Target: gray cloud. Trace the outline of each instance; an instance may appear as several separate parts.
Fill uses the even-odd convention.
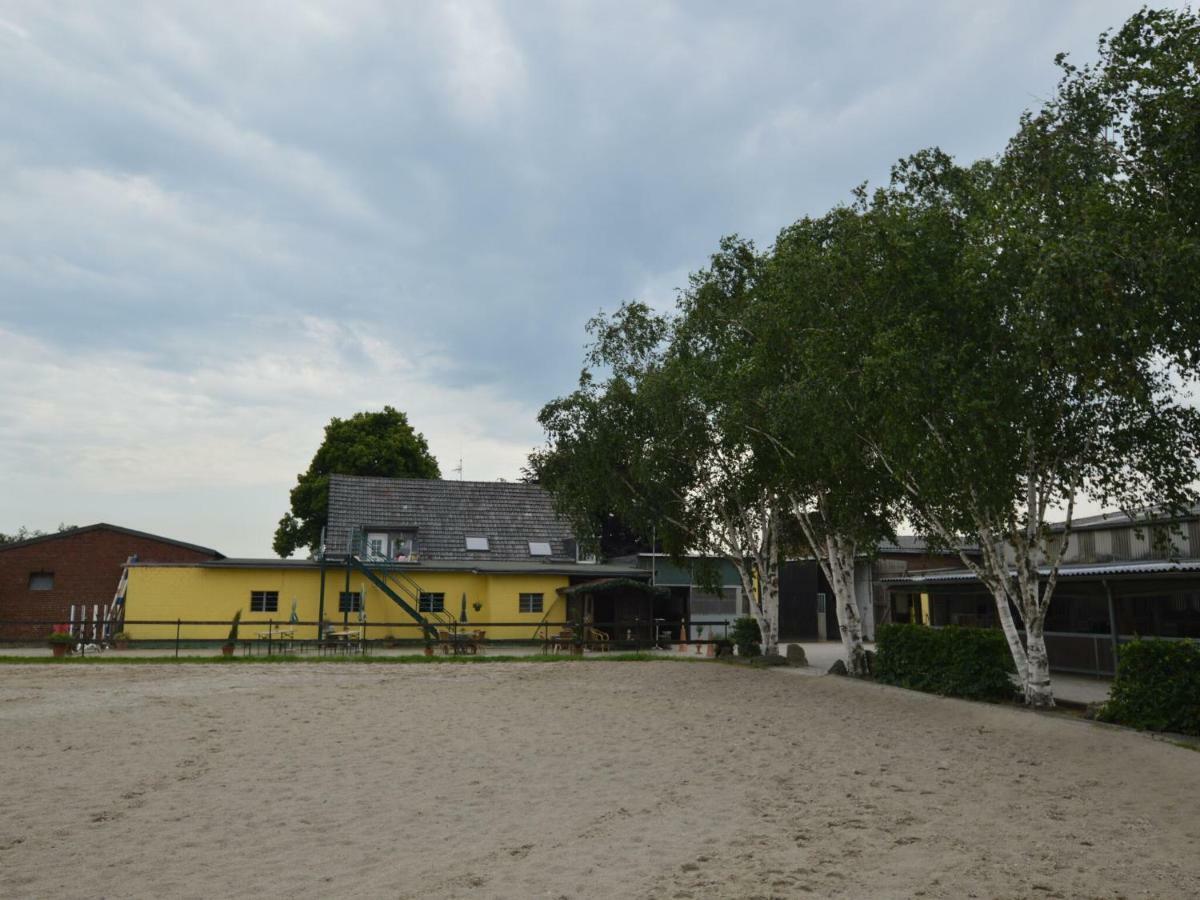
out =
[[[596,311],[637,295],[663,305],[727,232],[766,242],[786,223],[845,199],[855,183],[883,179],[894,159],[933,143],[966,158],[999,152],[1020,111],[1053,91],[1055,51],[1090,57],[1096,36],[1135,10],[1136,2],[748,4],[688,3],[343,3],[85,5],[0,2],[0,369],[10,390],[0,402],[0,529],[102,518],[163,530],[234,552],[264,553],[294,473],[304,466],[328,417],[390,402],[408,410],[449,470],[463,448],[468,477],[514,477],[525,449],[540,438],[533,416],[542,401],[569,388],[579,365],[583,322]],[[207,490],[247,498],[225,530],[180,499]]]

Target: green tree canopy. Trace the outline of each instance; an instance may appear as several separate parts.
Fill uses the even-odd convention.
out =
[[[25,526],[20,526],[17,530],[11,534],[0,532],[0,545],[5,545],[47,535],[49,532],[38,529],[32,529]],[[71,530],[79,526],[60,523],[56,530],[59,533]]]
[[[890,186],[874,202],[901,235],[900,223],[947,223],[940,239],[922,252],[926,270],[947,273],[915,294],[898,281],[873,306],[879,321],[861,395],[877,399],[871,443],[906,490],[910,520],[948,544],[964,537],[980,546],[982,562],[970,564],[992,591],[1029,703],[1052,704],[1043,626],[1070,531],[1074,504],[1081,498],[1130,510],[1148,506],[1182,507],[1194,497],[1200,418],[1178,387],[1196,381],[1198,235],[1193,190],[1197,177],[1199,30],[1194,16],[1142,11],[1112,39],[1102,38],[1100,63],[1081,71],[1059,58],[1065,75],[1053,100],[1025,118],[1002,156],[963,170],[933,150],[900,164]],[[1010,604],[1020,613],[1023,641],[1009,611]],[[922,234],[907,229],[909,243],[925,244]],[[1066,510],[1062,529],[1049,526],[1060,510]]]
[[[423,435],[412,428],[405,414],[389,406],[378,412],[360,412],[347,419],[333,418],[325,429],[325,436],[308,469],[297,477],[297,484],[290,492],[291,508],[280,521],[273,543],[274,550],[281,557],[288,557],[297,550],[306,547],[315,553],[319,548],[321,533],[327,521],[329,475],[335,474],[405,478],[439,478],[440,471]]]

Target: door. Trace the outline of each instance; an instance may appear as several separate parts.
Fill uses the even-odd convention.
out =
[[[388,555],[388,537],[387,533],[368,533],[366,539],[366,555],[372,558],[385,559]]]

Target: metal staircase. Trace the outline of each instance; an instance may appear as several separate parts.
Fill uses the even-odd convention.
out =
[[[363,546],[361,535],[356,535],[347,558],[348,565],[362,574],[420,625],[426,640],[437,640],[439,627],[454,630],[458,624],[455,618],[444,610],[421,613],[420,608],[420,596],[423,592],[419,584],[393,562],[385,558],[370,554]]]

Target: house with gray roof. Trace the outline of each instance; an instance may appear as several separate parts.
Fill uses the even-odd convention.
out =
[[[339,475],[330,477],[325,553],[327,559],[339,559],[348,554],[407,563],[475,562],[485,566],[495,563],[562,566],[577,563],[577,544],[569,524],[556,513],[551,496],[538,485],[521,483],[388,478]]]

